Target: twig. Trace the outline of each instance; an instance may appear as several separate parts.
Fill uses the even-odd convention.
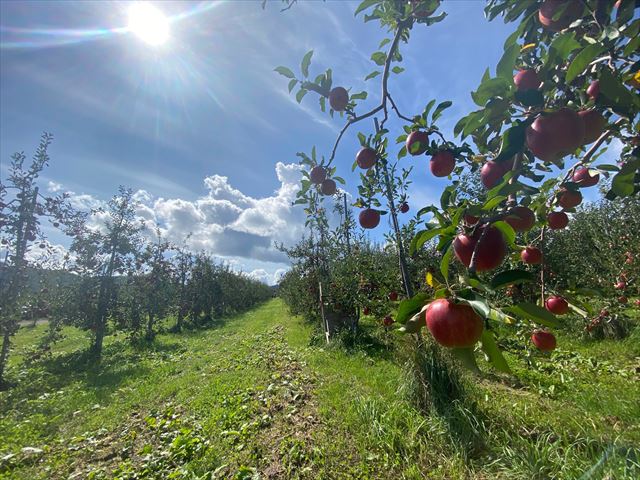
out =
[[[414,123],[413,119],[412,119],[401,114],[393,99],[392,98],[390,93],[387,93],[387,97],[389,100],[393,109],[396,113],[396,114],[399,118],[411,123]]]
[[[330,166],[335,157],[338,145],[343,135],[350,126],[375,114],[382,110],[385,112],[385,120],[386,122],[387,112],[388,82],[390,65],[402,35],[409,23],[405,22],[400,22],[392,43],[388,51],[384,66],[382,82],[382,90],[381,103],[370,111],[362,115],[349,119],[340,132],[337,138],[326,166]]]

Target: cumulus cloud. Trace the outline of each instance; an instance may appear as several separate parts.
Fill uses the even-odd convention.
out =
[[[262,197],[254,197],[241,191],[232,185],[227,177],[218,175],[209,176],[204,179],[204,194],[193,200],[157,197],[147,190],[138,190],[133,197],[136,202],[136,215],[144,226],[142,234],[149,239],[155,239],[156,225],[164,237],[177,244],[182,244],[188,236],[187,247],[194,251],[205,251],[230,263],[235,269],[249,271],[251,276],[269,284],[275,284],[284,272],[288,261],[286,255],[275,247],[276,243],[293,244],[302,236],[304,229],[304,214],[301,207],[293,207],[301,176],[299,165],[279,162],[275,165],[275,173],[280,184],[272,194]],[[70,192],[71,203],[79,209],[88,210],[106,206],[106,199],[100,200],[90,195]],[[106,214],[97,211],[92,217],[90,223],[94,228],[101,228],[104,224]],[[257,263],[261,264],[260,268],[244,268]]]
[[[249,277],[253,278],[269,285],[273,285],[277,284],[282,277],[286,272],[286,269],[278,269],[272,273],[267,272],[265,269],[256,269],[248,273]]]
[[[54,193],[59,192],[62,188],[62,184],[56,182],[50,181],[49,181],[47,185],[47,190],[52,193]]]

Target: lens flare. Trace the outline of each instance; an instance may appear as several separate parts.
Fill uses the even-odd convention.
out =
[[[164,44],[169,38],[169,22],[162,12],[151,4],[144,2],[139,2],[132,5],[129,10],[129,18],[128,29],[148,45],[157,46]]]

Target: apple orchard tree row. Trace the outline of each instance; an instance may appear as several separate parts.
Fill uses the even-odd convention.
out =
[[[445,19],[439,0],[363,0],[354,13],[364,15],[364,22],[377,21],[388,33],[370,59],[379,67],[364,79],[380,77],[381,103],[365,113],[358,108],[368,92],[351,93],[346,87],[334,85],[331,68],[310,79],[311,50],[302,59],[299,76],[286,66],[274,69],[289,80],[289,93],[297,88],[296,99],[300,103],[309,91],[319,96],[320,109],[347,118],[328,156],[318,157],[315,146],[309,155],[298,152],[304,175],[296,204],[304,204],[309,226],[321,220],[323,199],[337,194],[337,183],[345,184],[337,171],[349,167],[335,158],[339,143],[356,123],[374,119],[370,134],[357,133],[362,146],[350,168],[360,170],[360,184],[354,206],[360,208],[359,223],[365,229],[377,228],[381,215],[391,214],[406,297],[398,306],[395,322],[403,332],[418,333],[425,324],[437,343],[453,349],[473,367],[473,350],[478,340],[496,370],[510,371],[486,322],[512,322],[512,315],[532,324],[531,342],[541,351],[554,350],[557,341],[549,329],[559,326],[558,317],[572,308],[580,312],[579,302],[545,286],[545,268],[541,268],[539,302],[519,302],[500,309],[490,304],[485,297],[518,283],[535,281],[530,266],[544,264],[544,231],[564,229],[582,198],[581,189],[597,186],[602,176],[611,179],[607,199],[637,194],[640,189],[640,166],[638,137],[640,20],[634,18],[634,1],[580,0],[488,0],[484,13],[490,21],[499,15],[518,26],[504,43],[504,52],[492,75],[488,68],[471,98],[479,108],[456,122],[453,139],[446,139],[436,123],[452,102],[431,100],[419,115],[407,115],[400,112],[392,95],[390,76],[403,73],[401,45],[409,42],[413,28],[426,28]],[[395,177],[402,157],[427,155],[432,176],[450,178],[451,184],[443,190],[439,206],[429,205],[416,212],[420,226],[409,246],[403,245],[396,213],[409,210],[405,190],[411,172],[403,168],[401,177]],[[413,293],[406,271],[406,256],[423,248],[427,242],[437,242],[437,250],[442,253],[439,276],[429,274],[427,280],[434,293]],[[478,174],[486,191],[482,198],[459,198],[457,188],[462,174]],[[593,163],[615,137],[624,144],[618,165]],[[404,130],[396,139],[399,150],[391,144],[396,135],[384,127],[391,114],[405,122]],[[509,257],[519,259],[525,266],[491,275]],[[452,279],[449,270],[454,257],[466,267],[466,273]]]

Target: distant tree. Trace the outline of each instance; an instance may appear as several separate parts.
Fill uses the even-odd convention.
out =
[[[29,257],[45,258],[52,251],[45,239],[41,225],[42,220],[48,220],[54,228],[60,228],[64,233],[72,234],[79,229],[84,217],[71,206],[68,201],[69,194],[46,196],[41,193],[38,182],[41,173],[49,162],[48,148],[52,140],[52,135],[44,133],[30,165],[25,165],[26,157],[22,152],[13,154],[8,177],[0,182],[0,247],[4,254],[0,268],[0,335],[2,339],[2,346],[0,352],[0,386],[5,383],[4,374],[9,354],[11,338],[19,328],[20,311],[29,297],[28,293],[29,267],[34,263]],[[45,257],[41,255],[28,255],[35,250],[44,253]]]
[[[171,281],[172,265],[168,257],[172,248],[169,242],[163,239],[159,228],[156,228],[156,241],[146,245],[140,257],[146,268],[145,272],[138,277],[141,285],[140,292],[140,299],[147,317],[147,321],[145,337],[148,341],[155,337],[154,325],[157,320],[166,316],[172,303],[172,286]]]
[[[171,270],[172,274],[173,288],[175,298],[174,303],[174,307],[176,315],[176,323],[172,330],[178,332],[182,331],[184,318],[188,312],[190,307],[188,292],[188,283],[192,277],[192,271],[194,264],[194,255],[187,249],[186,244],[187,238],[184,245],[175,248],[175,254],[171,259],[173,267]]]
[[[78,293],[89,290],[93,293],[88,297],[89,305],[85,312],[90,315],[88,319],[94,335],[90,352],[97,358],[101,357],[103,343],[108,319],[112,309],[115,305],[116,293],[115,277],[123,274],[132,268],[136,253],[141,242],[139,234],[142,227],[135,214],[135,203],[132,190],[120,186],[119,193],[111,199],[106,209],[100,209],[95,213],[104,223],[99,226],[86,226],[76,234],[71,245],[71,250],[76,256],[76,267],[79,273],[85,276],[85,281],[81,282],[82,290]]]

